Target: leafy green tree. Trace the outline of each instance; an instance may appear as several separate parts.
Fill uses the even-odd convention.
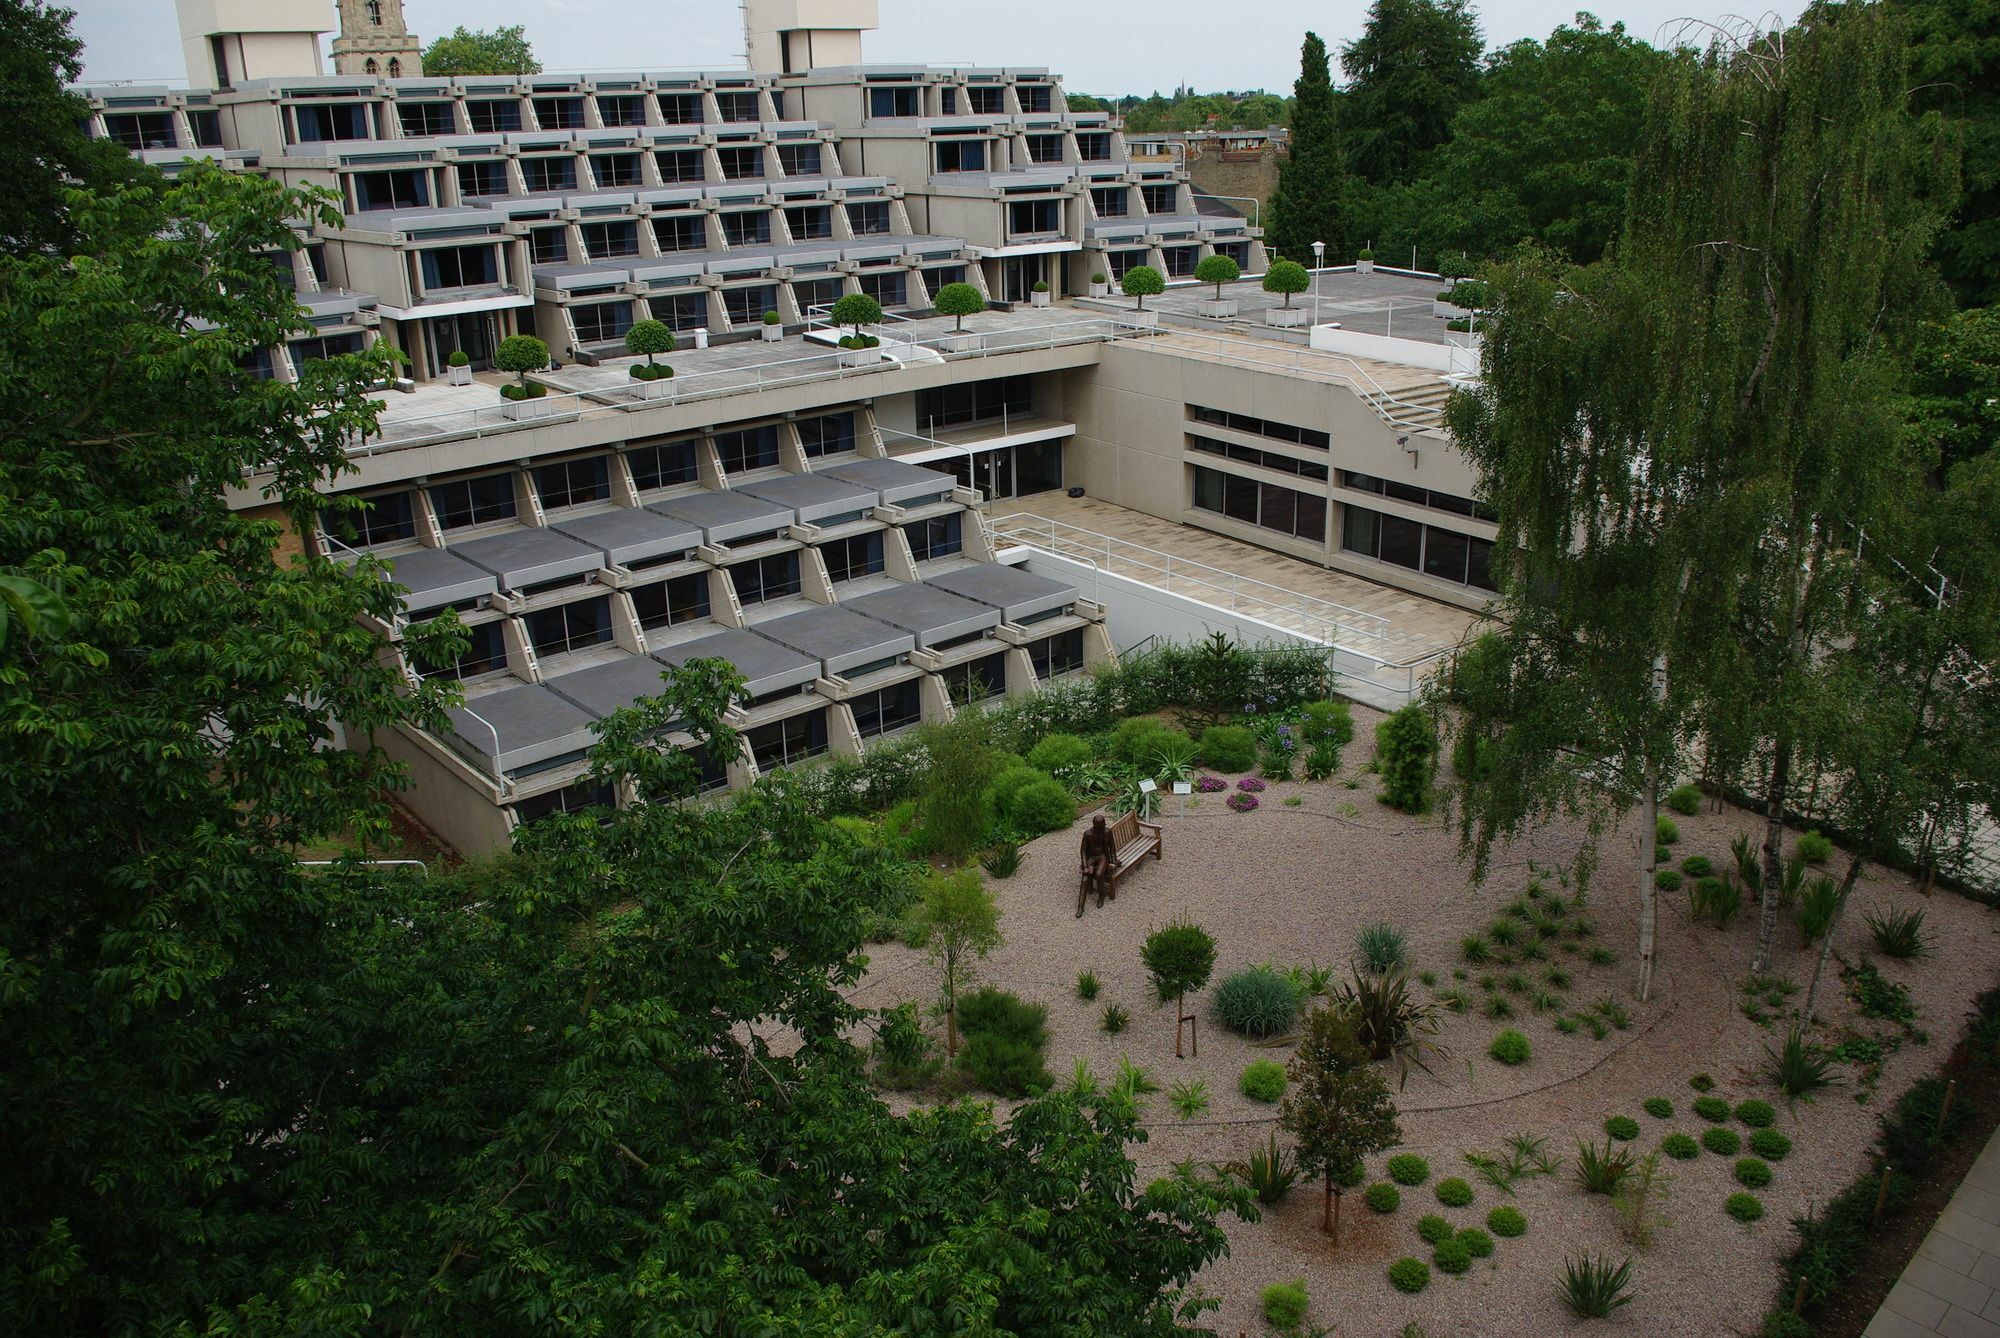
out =
[[[449,76],[541,73],[542,67],[535,57],[522,25],[503,26],[490,30],[469,30],[461,25],[448,35],[439,37],[422,50],[421,62],[427,76]]]
[[[1348,126],[1348,169],[1374,187],[1406,181],[1421,173],[1431,152],[1448,139],[1453,116],[1479,95],[1479,64],[1483,44],[1475,16],[1466,0],[1374,0],[1361,36],[1342,47],[1341,64],[1348,81],[1341,106]]]
[[[0,169],[10,185],[0,200],[0,255],[69,248],[77,234],[66,187],[73,184],[101,190],[153,175],[116,142],[91,140],[82,130],[91,113],[85,99],[67,90],[82,77],[81,44],[69,30],[75,11],[30,0],[0,0],[0,88],[4,88],[7,132],[0,142]]]
[[[1926,450],[1936,450],[1935,468],[1941,472],[1989,456],[2000,443],[2000,307],[1986,307],[1956,313],[1944,321],[1925,323],[1915,336],[1910,353],[1909,403],[1906,413]]]
[[[1261,284],[1264,291],[1282,294],[1284,299],[1283,305],[1289,309],[1293,295],[1307,291],[1312,285],[1312,275],[1302,264],[1289,260],[1277,260],[1269,266]]]
[[[909,941],[930,953],[939,971],[940,999],[947,1025],[947,1055],[955,1057],[958,1049],[957,1000],[975,962],[1003,942],[999,928],[997,904],[976,869],[962,869],[952,873],[932,872],[924,878],[908,921]]]
[[[1268,232],[1269,244],[1285,258],[1298,261],[1312,254],[1312,243],[1322,242],[1337,255],[1343,251],[1348,241],[1346,202],[1350,187],[1325,45],[1315,33],[1307,32],[1301,51],[1301,72],[1295,84],[1289,155],[1280,167],[1277,189],[1272,199]]]
[[[1136,298],[1136,309],[1142,310],[1145,296],[1159,295],[1165,291],[1165,280],[1160,271],[1153,266],[1141,265],[1128,269],[1120,280],[1122,293]]]
[[[1911,96],[1918,111],[1935,111],[1951,125],[1962,147],[1962,179],[1957,208],[1937,240],[1935,253],[1940,271],[1964,307],[2000,305],[2000,8],[1989,2],[1966,3],[1962,0],[1897,0],[1889,8],[1907,21],[1911,44]]]
[[[517,384],[523,389],[527,388],[526,374],[546,368],[551,358],[547,344],[538,337],[518,334],[505,337],[497,347],[494,360],[498,369],[517,374]]]
[[[931,851],[959,864],[965,861],[986,843],[994,816],[988,793],[996,762],[989,721],[977,711],[963,711],[948,721],[925,723],[916,731],[925,762],[918,802],[923,832]]]
[[[951,316],[956,319],[955,332],[963,332],[963,318],[985,311],[987,305],[984,297],[974,285],[960,282],[942,285],[935,296],[934,305],[940,314]]]
[[[1098,112],[1109,113],[1114,109],[1102,98],[1084,94],[1070,93],[1067,97],[1068,110],[1074,113],[1081,112]]]
[[[4,648],[11,632],[17,625],[23,638],[58,637],[68,631],[70,621],[67,607],[59,592],[40,581],[26,576],[0,574],[0,648]]]
[[[1162,1001],[1173,999],[1177,1010],[1176,1058],[1182,1058],[1182,1027],[1190,1020],[1184,1009],[1184,995],[1204,988],[1212,973],[1216,956],[1215,941],[1204,929],[1190,922],[1175,921],[1149,935],[1143,944],[1141,956],[1158,998]]]
[[[1338,1247],[1340,1187],[1351,1180],[1367,1156],[1397,1145],[1402,1139],[1396,1108],[1382,1076],[1356,1038],[1351,1020],[1340,1009],[1322,1006],[1307,1017],[1304,1035],[1287,1069],[1290,1086],[1279,1107],[1278,1125],[1297,1139],[1297,1163],[1301,1173],[1321,1176],[1324,1188],[1323,1227]]]
[[[635,322],[625,335],[624,343],[628,353],[646,356],[648,366],[653,366],[656,355],[674,352],[676,345],[674,334],[664,322],[650,319]]]
[[[1215,285],[1216,300],[1221,301],[1223,286],[1238,279],[1242,273],[1236,261],[1225,255],[1215,254],[1202,259],[1196,267],[1195,277],[1198,281]]]
[[[1409,813],[1424,813],[1430,808],[1438,747],[1437,729],[1428,710],[1415,702],[1395,712],[1378,723],[1376,732],[1377,746],[1376,765],[1383,779],[1382,802]]]
[[[829,319],[837,326],[845,326],[851,328],[854,337],[860,337],[863,326],[877,324],[883,320],[883,311],[877,300],[864,293],[855,292],[844,295],[833,304],[829,312]]]

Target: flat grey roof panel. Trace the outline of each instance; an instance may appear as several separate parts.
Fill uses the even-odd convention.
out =
[[[598,547],[546,529],[525,528],[452,544],[450,551],[494,573],[506,589],[517,590],[576,577],[601,570],[604,555]]]
[[[596,547],[607,562],[626,566],[665,556],[689,552],[703,541],[701,527],[644,508],[622,507],[589,515],[551,520],[550,529]]]
[[[596,741],[588,729],[592,716],[541,684],[526,684],[471,699],[465,706],[449,711],[455,735],[462,746],[498,775],[586,749]]]
[[[906,583],[865,596],[842,601],[842,607],[911,633],[918,647],[927,649],[934,645],[959,639],[997,626],[1002,619],[999,609],[918,583]]]
[[[878,503],[881,494],[859,482],[819,474],[789,474],[740,484],[732,491],[756,497],[794,509],[800,522],[810,524],[819,523],[830,517],[870,512]]]
[[[953,476],[944,472],[892,460],[869,458],[859,458],[819,469],[819,474],[866,486],[878,490],[883,504],[907,505],[914,499],[926,502],[946,497],[955,485]]]
[[[1079,594],[1074,586],[1001,564],[981,563],[927,578],[927,584],[1001,610],[1008,622],[1014,623],[1069,606]]]
[[[664,691],[663,664],[651,656],[632,655],[546,680],[546,686],[593,717],[602,717],[632,704],[641,698],[656,696]]]
[[[652,658],[676,667],[696,658],[720,658],[730,661],[746,680],[746,690],[753,698],[812,683],[822,675],[820,661],[750,632],[733,629],[654,651]]]
[[[796,518],[793,508],[745,494],[741,489],[706,491],[652,503],[648,508],[663,515],[701,527],[710,544],[724,545],[742,537],[767,533],[791,525]]]
[[[915,648],[915,639],[903,631],[839,606],[820,606],[753,625],[753,633],[821,661],[829,675],[839,675],[857,667],[908,653]]]
[[[498,584],[493,574],[453,553],[441,550],[423,549],[383,559],[395,582],[409,588],[404,603],[407,610],[425,610],[468,601],[497,593]]]

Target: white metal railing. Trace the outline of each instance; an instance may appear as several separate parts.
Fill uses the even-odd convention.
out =
[[[1019,512],[988,520],[995,539],[1079,561],[1088,561],[1104,573],[1125,576],[1173,593],[1190,593],[1196,599],[1281,626],[1333,647],[1386,664],[1390,619],[1048,517]]]
[[[1405,399],[1382,386],[1359,362],[1347,355],[1290,344],[1282,346],[1291,350],[1288,356],[1254,356],[1249,350],[1274,352],[1281,346],[1236,336],[1217,335],[1176,326],[1171,332],[1175,338],[1200,341],[1217,347],[1212,355],[1222,361],[1259,369],[1317,373],[1352,389],[1387,425],[1402,430],[1436,429],[1442,416],[1436,407]]]

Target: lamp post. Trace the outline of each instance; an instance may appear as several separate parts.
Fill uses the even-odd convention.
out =
[[[1318,285],[1321,271],[1324,267],[1324,255],[1327,245],[1322,241],[1316,241],[1310,244],[1316,258],[1313,276],[1313,325],[1318,326],[1319,302]]]

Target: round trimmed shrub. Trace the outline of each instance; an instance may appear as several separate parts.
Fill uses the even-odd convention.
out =
[[[1485,1231],[1475,1227],[1466,1227],[1457,1232],[1454,1239],[1464,1246],[1471,1257],[1475,1259],[1492,1256],[1495,1247],[1492,1237]]]
[[[1415,1294],[1424,1290],[1430,1279],[1430,1269],[1423,1261],[1406,1256],[1389,1266],[1388,1275],[1390,1282],[1400,1293]]]
[[[1427,1243],[1434,1245],[1454,1235],[1455,1229],[1450,1221],[1438,1215],[1428,1214],[1419,1219],[1416,1230],[1419,1237]]]
[[[1620,1141],[1631,1141],[1637,1137],[1639,1130],[1637,1122],[1629,1117],[1621,1116],[1612,1116],[1605,1120],[1603,1127],[1609,1138]]]
[[[1293,1025],[1301,1001],[1298,987],[1287,977],[1264,965],[1238,971],[1225,978],[1214,992],[1212,1003],[1216,1016],[1228,1029],[1252,1038],[1265,1038],[1283,1033]]]
[[[1731,1112],[1729,1104],[1720,1097],[1704,1096],[1696,1100],[1693,1104],[1694,1112],[1703,1119],[1715,1123],[1725,1122],[1730,1116]]]
[[[1259,1060],[1251,1063],[1243,1071],[1239,1080],[1239,1088],[1243,1095],[1253,1100],[1266,1103],[1274,1103],[1282,1097],[1287,1082],[1284,1066],[1273,1061]]]
[[[1748,1140],[1751,1150],[1760,1157],[1770,1161],[1783,1160],[1791,1150],[1792,1142],[1788,1136],[1772,1128],[1761,1128],[1753,1131]]]
[[[1709,1092],[1715,1085],[1713,1078],[1703,1071],[1694,1075],[1688,1079],[1690,1087],[1699,1092]]]
[[[1694,784],[1686,784],[1676,788],[1666,796],[1664,802],[1668,807],[1685,816],[1693,816],[1699,813],[1703,799],[1702,791]]]
[[[1380,1214],[1393,1213],[1400,1205],[1400,1192],[1395,1185],[1385,1182],[1379,1182],[1369,1186],[1364,1195],[1364,1200],[1372,1210]]]
[[[1769,1128],[1775,1123],[1775,1111],[1771,1104],[1760,1099],[1751,1099],[1739,1103],[1735,1108],[1734,1113],[1737,1121],[1753,1129]]]
[[[1423,1183],[1430,1177],[1430,1168],[1426,1159],[1416,1154],[1400,1154],[1390,1157],[1385,1167],[1391,1179],[1403,1186],[1415,1186]]]
[[[1643,1108],[1648,1115],[1660,1119],[1671,1118],[1674,1112],[1673,1106],[1670,1100],[1662,1097],[1654,1097],[1646,1100],[1643,1104]]]
[[[1764,1207],[1758,1196],[1745,1192],[1730,1194],[1724,1205],[1726,1213],[1737,1221],[1747,1224],[1757,1222],[1764,1215]]]
[[[1715,1154],[1725,1156],[1735,1156],[1741,1148],[1741,1139],[1735,1130],[1722,1126],[1712,1126],[1704,1132],[1701,1139],[1703,1146]]]
[[[1439,1181],[1435,1190],[1436,1198],[1447,1207],[1460,1207],[1468,1205],[1473,1201],[1474,1193],[1468,1182],[1458,1177],[1448,1177]]]
[[[1668,817],[1662,815],[1657,818],[1656,831],[1656,839],[1659,844],[1671,845],[1679,841],[1680,835],[1677,825]]]
[[[1031,768],[1053,775],[1061,773],[1089,762],[1094,755],[1091,746],[1082,738],[1072,734],[1056,733],[1045,736],[1028,752],[1026,760]]]
[[[1734,1167],[1734,1174],[1739,1183],[1750,1189],[1759,1189],[1769,1184],[1773,1174],[1768,1164],[1757,1157],[1744,1157],[1737,1160]]]
[[[1439,1242],[1434,1246],[1433,1261],[1440,1272],[1452,1275],[1464,1274],[1470,1267],[1472,1256],[1466,1244],[1455,1236]]]
[[[1071,825],[1076,820],[1076,804],[1065,787],[1051,777],[1028,783],[1015,793],[1007,808],[1009,819],[1023,831],[1039,834],[1060,830]]]
[[[1691,877],[1699,878],[1710,876],[1713,872],[1713,863],[1707,856],[1696,855],[1683,860],[1680,866],[1683,872]]]
[[[1492,1209],[1487,1216],[1487,1226],[1493,1235],[1504,1238],[1517,1238],[1523,1235],[1527,1228],[1527,1219],[1518,1209],[1510,1205],[1501,1205]]]
[[[1516,1066],[1527,1061],[1531,1054],[1531,1047],[1527,1038],[1519,1030],[1508,1028],[1496,1034],[1489,1047],[1490,1056],[1504,1065]]]
[[[1255,768],[1257,757],[1255,736],[1247,726],[1215,725],[1203,732],[1200,738],[1198,757],[1202,764],[1218,771],[1229,772],[1246,772]]]
[[[1700,1146],[1694,1138],[1683,1133],[1676,1132],[1668,1135],[1661,1141],[1660,1150],[1671,1158],[1684,1161],[1694,1159],[1699,1156]]]
[[[1834,846],[1831,840],[1815,829],[1803,834],[1796,841],[1796,854],[1810,864],[1823,864],[1832,856]]]
[[[1273,1284],[1262,1289],[1261,1299],[1264,1316],[1272,1326],[1282,1331],[1294,1330],[1303,1323],[1308,1309],[1308,1294],[1303,1277],[1286,1282]]]
[[[1663,869],[1656,872],[1655,879],[1656,885],[1661,891],[1672,892],[1678,890],[1682,883],[1682,874],[1672,869]]]

